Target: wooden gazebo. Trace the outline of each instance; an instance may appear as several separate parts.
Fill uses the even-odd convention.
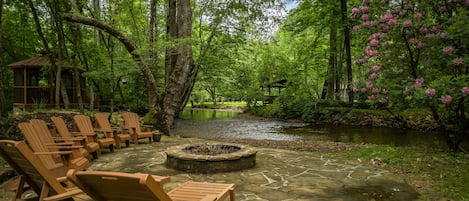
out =
[[[40,55],[8,65],[14,72],[14,107],[25,109],[30,108],[34,106],[49,107],[53,106],[55,103],[55,75],[51,69],[51,66],[48,57],[44,55]],[[62,67],[62,83],[65,85],[72,108],[78,102],[76,89],[78,88],[74,86],[73,77],[73,66],[65,61],[57,61]],[[86,98],[84,80],[81,74],[86,70],[78,68],[80,75],[81,94],[85,102]]]
[[[283,88],[286,88],[287,80],[285,79],[281,79],[283,80],[279,80],[267,83],[261,85],[261,89],[263,90],[267,90],[265,96],[263,103],[264,104],[271,104],[277,97],[280,93]],[[276,89],[279,91],[274,91],[271,89]]]

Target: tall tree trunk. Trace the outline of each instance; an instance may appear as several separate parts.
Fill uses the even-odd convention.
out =
[[[166,31],[168,36],[173,40],[177,39],[178,37],[177,13],[177,1],[175,0],[168,0],[167,22]],[[175,66],[176,65],[177,55],[175,48],[171,47],[167,48],[166,47],[165,64],[165,81],[167,82],[171,73]]]
[[[81,89],[80,74],[78,68],[78,63],[77,59],[80,55],[79,50],[80,52],[81,36],[80,28],[77,24],[72,24],[71,26],[73,37],[73,47],[72,62],[74,74],[73,75],[74,87],[75,89],[73,90],[76,94],[78,105],[79,110],[82,111],[84,110],[82,92],[81,94]],[[78,7],[76,0],[71,0],[72,8],[74,12],[80,13],[80,9]]]
[[[347,0],[341,0],[341,12],[343,28],[344,36],[344,42],[346,54],[346,58],[347,78],[347,87],[348,101],[351,105],[353,103],[354,95],[352,89],[352,78],[353,80],[352,71],[351,53],[350,34],[350,30],[349,21],[347,15]]]
[[[6,103],[4,88],[3,83],[3,56],[2,31],[2,18],[3,4],[4,4],[3,0],[0,0],[0,118],[7,115],[5,114],[7,114],[5,105]]]
[[[57,71],[56,59],[54,55],[51,51],[48,44],[46,39],[42,31],[42,29],[39,18],[37,14],[37,12],[36,8],[35,8],[32,0],[29,0],[28,3],[30,8],[33,15],[36,27],[36,30],[39,36],[40,37],[47,54],[49,60],[52,67],[53,72],[56,73]],[[60,91],[60,81],[58,86],[56,83],[55,94],[55,106],[57,109],[60,108],[60,96],[56,95],[61,92]]]
[[[192,9],[189,1],[182,0],[177,3],[177,15],[178,35],[178,39],[184,40],[177,48],[177,58],[176,65],[169,76],[169,79],[165,89],[164,106],[163,110],[164,110],[166,122],[166,128],[168,131],[173,124],[174,118],[180,111],[180,107],[183,102],[183,96],[186,89],[193,84],[188,82],[189,79],[194,72],[194,63],[192,55],[192,44],[190,40],[192,33]]]
[[[327,82],[327,93],[326,98],[330,100],[334,99],[334,86],[335,82],[334,80],[335,76],[334,76],[337,66],[337,29],[335,20],[334,16],[336,15],[336,12],[334,8],[333,10],[330,17],[330,33],[329,37],[330,41],[329,60],[329,64],[328,66],[326,82]]]
[[[67,109],[69,108],[70,101],[68,96],[66,87],[63,82],[62,77],[62,71],[65,59],[64,55],[66,50],[65,46],[63,26],[62,20],[60,17],[60,2],[55,0],[52,4],[48,1],[46,1],[50,9],[53,25],[57,34],[58,45],[57,46],[58,51],[57,52],[59,62],[56,63],[57,68],[55,73],[56,77],[56,88],[55,99],[59,101],[61,96],[64,104],[64,108]],[[56,109],[60,108],[56,102]]]
[[[158,35],[157,28],[157,5],[158,1],[156,0],[151,0],[150,5],[150,13],[149,32],[149,39],[150,45],[149,43],[150,48],[149,52],[150,62],[150,68],[156,69],[157,61],[157,52],[155,48],[156,40]]]

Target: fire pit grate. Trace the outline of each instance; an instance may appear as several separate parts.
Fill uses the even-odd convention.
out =
[[[206,144],[204,145],[199,145],[189,146],[183,149],[183,151],[190,154],[203,155],[210,155],[212,156],[222,154],[227,154],[235,152],[240,150],[241,148],[237,146],[220,144],[215,144],[209,145],[211,144]]]

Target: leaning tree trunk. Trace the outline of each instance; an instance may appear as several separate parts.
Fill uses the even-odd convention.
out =
[[[134,60],[143,74],[147,90],[148,90],[149,106],[152,107],[157,107],[157,96],[158,96],[156,87],[156,83],[152,72],[148,65],[145,61],[143,57],[137,51],[136,47],[131,40],[119,31],[104,23],[98,20],[78,15],[79,14],[65,14],[64,17],[65,20],[91,26],[96,27],[106,32],[114,37],[120,41],[131,55],[133,60]]]

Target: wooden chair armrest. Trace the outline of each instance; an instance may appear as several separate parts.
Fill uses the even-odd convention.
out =
[[[54,143],[50,143],[44,144],[47,146],[70,146],[74,144],[75,143],[69,142],[58,142]]]
[[[84,193],[83,191],[77,188],[77,189],[70,190],[64,193],[59,194],[44,198],[43,200],[46,201],[56,201],[63,200],[68,198],[72,198],[73,197]]]
[[[72,154],[72,151],[55,151],[53,152],[34,152],[34,154],[39,155],[68,155]]]
[[[94,132],[72,132],[73,134],[85,136],[94,136],[97,134]]]
[[[69,146],[48,146],[48,148],[57,149],[63,150],[65,149],[70,150],[82,148],[85,146],[75,145],[71,145]]]
[[[86,137],[82,136],[77,136],[75,137],[54,137],[54,139],[61,140],[65,140],[80,141],[86,139]]]

